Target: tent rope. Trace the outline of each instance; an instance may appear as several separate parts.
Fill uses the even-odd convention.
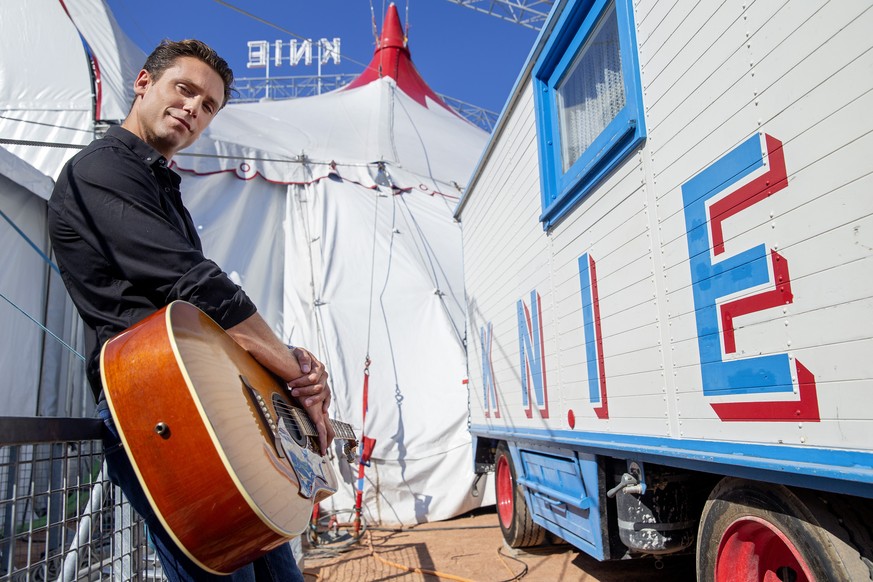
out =
[[[175,155],[182,156],[217,159],[223,159],[239,161],[270,162],[278,162],[302,164],[323,165],[329,166],[336,163],[332,160],[328,161],[318,161],[309,159],[289,158],[262,158],[234,155],[208,154],[182,151]],[[0,138],[0,144],[53,148],[84,149],[88,144],[74,144],[55,142],[51,142],[5,138]],[[373,163],[349,163],[342,165],[361,166],[369,166]],[[54,125],[50,127],[64,128],[64,126]]]
[[[22,140],[7,138],[0,138],[0,144],[9,145],[14,145],[33,146],[55,148],[80,149],[84,149],[87,145],[78,144],[60,143],[26,140]]]
[[[309,260],[310,281],[313,294],[311,298],[314,308],[313,313],[315,320],[315,328],[316,342],[324,359],[324,363],[329,371],[334,369],[331,360],[331,351],[328,346],[322,314],[320,307],[325,304],[320,293],[324,290],[316,287],[315,262],[312,247],[316,239],[312,235],[313,228],[309,221],[311,216],[307,213],[301,212],[301,220],[307,243],[307,252]],[[295,189],[297,199],[299,204],[307,203],[316,199],[317,195],[315,183],[311,182],[300,186]],[[309,172],[310,178],[312,178],[311,166],[305,165],[305,169]],[[289,189],[286,200],[290,200],[292,195]],[[286,341],[291,342],[290,334]],[[290,202],[285,207],[290,208]]]
[[[4,119],[16,122],[58,129],[62,129],[76,132],[85,133],[92,137],[94,133],[92,129],[85,129],[76,127],[38,121],[34,120],[30,120],[22,118],[14,117],[0,113],[0,119]]]
[[[404,36],[404,46],[408,45],[409,31],[410,27],[409,20],[409,0],[407,0],[406,5],[405,13]]]
[[[364,375],[362,395],[362,413],[361,436],[358,460],[359,464],[358,477],[355,496],[355,535],[357,536],[360,529],[365,471],[365,442],[368,440],[366,436],[366,419],[368,407],[369,381],[371,360],[370,356],[375,270],[375,259],[377,243],[378,208],[380,195],[375,196],[373,227],[373,237],[371,257],[371,271],[368,307],[366,353],[364,365]],[[384,169],[384,165],[380,161],[379,166],[380,170]]]
[[[36,325],[43,331],[47,333],[80,359],[85,362],[84,356],[78,352],[70,345],[46,327],[7,296],[0,292],[0,297],[6,301],[14,308]],[[49,258],[47,254],[34,243],[21,228],[17,226],[11,218],[0,209],[0,216],[17,232],[40,257],[45,262],[56,272],[60,274],[58,266]]]
[[[373,300],[375,272],[375,259],[377,243],[377,231],[378,217],[379,195],[377,194],[375,198],[373,226],[373,234],[371,258],[371,272],[368,305],[367,337],[366,352],[366,361],[370,361],[370,347],[372,324]],[[384,165],[381,161],[378,165],[379,169],[384,171]]]
[[[456,305],[463,310],[463,306],[459,302],[456,295],[449,287],[448,294],[441,289],[439,272],[445,277],[445,272],[438,260],[432,246],[428,241],[425,233],[405,197],[401,197],[401,203],[405,211],[400,214],[413,234],[413,245],[424,270],[428,275],[434,288],[434,294],[438,296],[447,314],[457,338],[463,343],[462,330],[458,329],[450,315],[446,303],[446,295],[450,295]],[[393,188],[394,183],[386,167],[384,173],[387,181]]]
[[[20,312],[32,322],[60,343],[76,356],[82,361],[85,362],[85,357],[77,351],[70,345],[46,327],[0,291],[0,297],[9,303],[14,308]]]
[[[0,216],[15,230],[18,235],[22,237],[35,252],[39,255],[41,259],[49,265],[56,273],[60,274],[59,267],[52,261],[48,255],[33,242],[21,228],[17,226],[13,220],[4,212],[0,209]]]
[[[373,38],[374,38],[375,47],[378,47],[378,32],[374,9],[373,0],[370,0],[371,17]]]

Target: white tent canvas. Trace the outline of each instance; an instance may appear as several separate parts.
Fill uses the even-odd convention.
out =
[[[32,289],[48,289],[49,270],[41,255],[45,253],[47,240],[45,217],[45,201],[38,194],[51,187],[50,180],[22,161],[5,151],[0,151],[0,246],[3,250],[4,269],[0,272],[0,323],[5,331],[0,337],[0,364],[9,395],[3,401],[3,415],[32,416],[38,412],[39,382],[43,334],[30,317],[42,321],[45,308],[45,297],[43,293],[35,294]]]
[[[182,192],[203,240],[205,252],[246,289],[279,335],[287,342],[308,347],[329,365],[334,396],[331,414],[376,441],[364,485],[364,512],[370,523],[407,524],[448,518],[492,500],[489,487],[481,497],[474,497],[470,439],[466,429],[467,405],[460,226],[451,219],[455,204],[488,136],[447,109],[415,71],[392,5],[371,67],[347,89],[311,98],[227,106],[196,145],[174,157],[174,167],[183,177]],[[69,37],[80,31],[98,62],[113,64],[102,69],[107,76],[101,117],[125,112],[131,96],[126,92],[142,61],[130,68],[137,53],[99,0],[67,0],[69,17],[46,3],[39,8],[57,18],[57,27]],[[354,504],[357,466],[337,461],[342,489],[322,505],[327,509],[350,510]],[[89,80],[88,54],[81,61],[46,94],[59,94]],[[40,134],[39,140],[86,144],[90,139],[78,116],[66,135]],[[32,163],[52,179],[72,152],[65,150],[51,160]],[[8,129],[20,139],[24,129],[0,119],[0,130]],[[23,160],[35,155],[26,148],[14,146],[8,148]],[[368,409],[364,417],[365,363],[368,357]],[[59,113],[47,123],[54,127],[62,124]],[[88,132],[95,130],[92,107]]]
[[[46,202],[60,166],[77,151],[76,147],[89,143],[95,136],[94,97],[89,69],[91,61],[76,27],[60,2],[12,0],[3,3],[0,24],[3,47],[0,59],[0,135],[3,140],[0,158],[0,247],[4,255],[0,277],[0,367],[6,379],[0,393],[0,415],[78,415],[90,413],[94,400],[85,384],[80,354],[80,324],[51,260],[46,221]],[[103,15],[105,27],[112,27],[102,2],[86,0],[67,4],[75,11]],[[130,99],[106,92],[100,102],[117,103]],[[93,27],[98,36],[105,29]]]

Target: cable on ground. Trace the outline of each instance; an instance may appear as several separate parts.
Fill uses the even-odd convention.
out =
[[[498,547],[496,551],[498,558],[512,577],[502,582],[511,582],[523,578],[528,572],[528,565],[518,558],[505,554],[501,551],[503,547]],[[523,566],[523,570],[519,573],[513,575],[512,570],[503,558],[505,557],[519,563]]]
[[[475,582],[475,581],[442,572],[415,567],[406,566],[383,558],[376,553],[372,543],[372,536],[370,532],[367,532],[367,540],[370,552],[370,555],[387,565],[404,571],[431,575],[450,580],[462,582]]]

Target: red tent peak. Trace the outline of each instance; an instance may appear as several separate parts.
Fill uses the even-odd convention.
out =
[[[351,89],[360,87],[386,76],[394,79],[399,89],[420,104],[427,107],[426,97],[437,103],[446,109],[452,111],[435,92],[431,89],[418,72],[413,63],[396,5],[392,3],[388,7],[373,58],[363,73],[344,89]]]
[[[376,49],[376,53],[384,49],[391,49],[391,48],[404,50],[408,53],[406,38],[400,20],[399,14],[395,4],[391,3],[387,10],[383,24],[382,33]]]

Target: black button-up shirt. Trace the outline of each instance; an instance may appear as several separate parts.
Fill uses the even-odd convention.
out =
[[[246,319],[257,310],[248,297],[214,262],[204,258],[200,240],[190,215],[181,200],[179,176],[167,167],[167,159],[129,131],[116,126],[71,159],[63,168],[49,202],[48,220],[53,248],[65,285],[84,322],[88,377],[96,398],[100,395],[99,353],[104,342],[174,300],[185,300],[200,308],[226,329]]]

